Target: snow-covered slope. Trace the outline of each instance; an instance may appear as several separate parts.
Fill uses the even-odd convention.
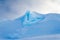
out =
[[[51,38],[51,37],[54,38],[54,37],[52,37],[53,35],[56,35],[58,39],[59,36],[58,35],[60,34],[60,14],[54,14],[52,13],[52,14],[50,13],[50,14],[46,14],[44,15],[44,14],[38,14],[37,12],[30,12],[30,11],[27,11],[26,14],[23,16],[14,20],[7,20],[7,21],[0,22],[0,38],[3,38],[3,39],[19,39],[19,40],[25,40],[26,39],[26,40],[30,40],[31,39],[31,40],[35,40],[36,37],[36,40],[40,40],[40,39],[42,40],[42,39],[44,40],[43,38],[45,37],[46,38],[48,39],[48,37],[47,37],[49,35],[49,38]],[[52,36],[50,36],[51,34]],[[41,39],[42,36],[42,39]],[[56,34],[57,34],[57,35]],[[32,38],[33,37],[33,38]]]

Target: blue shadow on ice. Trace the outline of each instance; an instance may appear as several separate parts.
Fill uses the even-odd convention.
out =
[[[36,12],[33,12],[27,11],[25,15],[19,18],[12,21],[10,20],[5,21],[1,22],[0,23],[0,38],[5,39],[18,39],[28,37],[41,36],[45,35],[49,35],[60,34],[60,14],[55,14],[51,13],[47,14],[40,14]]]

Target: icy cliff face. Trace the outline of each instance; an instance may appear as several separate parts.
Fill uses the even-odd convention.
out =
[[[32,24],[38,22],[36,21],[40,21],[44,19],[45,18],[43,14],[40,14],[36,12],[33,12],[27,11],[24,17],[25,17],[24,20],[23,24],[26,25]]]
[[[28,15],[30,15],[30,13],[33,13],[31,15],[33,15],[33,16],[30,16],[30,19],[29,20],[27,20],[29,17],[25,17],[24,21],[23,21],[23,24],[25,29],[26,28],[26,31],[23,31],[23,35],[24,37],[41,36],[42,35],[60,34],[60,32],[59,32],[60,30],[59,29],[60,29],[60,19],[59,19],[60,18],[60,14],[54,14],[54,13],[46,14],[47,15],[39,14],[35,12],[28,12],[29,14]],[[37,15],[39,15],[37,16]],[[31,17],[33,17],[31,18]],[[27,14],[26,14],[27,15]],[[36,15],[35,15],[36,14]],[[35,16],[35,17],[34,16]],[[32,21],[33,20],[33,21]],[[25,24],[24,24],[25,23]]]

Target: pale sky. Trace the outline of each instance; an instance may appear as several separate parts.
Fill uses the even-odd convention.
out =
[[[43,14],[52,13],[60,13],[60,0],[41,0],[43,1],[39,0],[33,0],[32,2],[32,6],[30,8],[31,11],[35,11]]]
[[[10,20],[15,19],[24,15],[27,10],[34,11],[42,14],[55,13],[60,13],[60,0],[3,0],[1,1],[0,2],[0,7],[1,5],[0,10],[0,21],[2,19],[6,20],[4,19],[9,19]]]

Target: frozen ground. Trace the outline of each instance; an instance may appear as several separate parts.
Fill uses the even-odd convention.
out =
[[[27,38],[23,38],[19,40],[60,40],[60,34],[55,34],[57,35],[50,35],[40,36],[32,37],[28,38],[27,36]]]
[[[1,40],[60,40],[60,34],[56,34],[54,35],[48,35],[42,36],[30,37],[19,39],[0,39]]]
[[[39,14],[35,12],[31,12],[27,11],[25,15],[23,17],[16,19],[12,21],[13,20],[8,20],[1,22],[0,23],[0,38],[3,38],[0,40],[59,40],[60,38],[60,14],[50,14],[52,13],[44,15],[43,14]]]

